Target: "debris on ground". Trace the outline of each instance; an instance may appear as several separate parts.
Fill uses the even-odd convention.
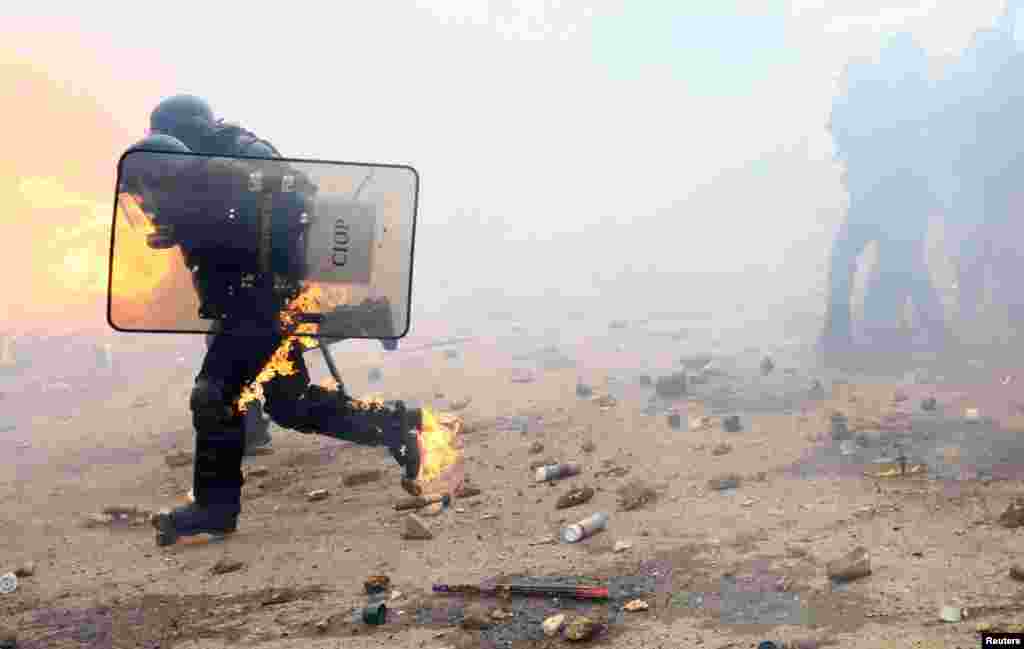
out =
[[[708,487],[713,490],[718,491],[725,491],[725,490],[738,488],[743,478],[738,474],[732,473],[727,473],[708,480]]]
[[[638,385],[645,387],[649,387],[649,386],[653,385],[653,378],[649,375],[644,374],[637,377],[636,381]]]
[[[696,432],[710,428],[712,424],[711,418],[707,416],[699,416],[691,419],[689,423],[691,432]]]
[[[430,515],[435,515],[447,507],[451,504],[451,498],[449,494],[437,494],[428,496],[410,496],[400,501],[393,506],[396,511],[402,511],[428,508],[436,505],[436,512],[431,512]]]
[[[307,493],[307,501],[312,502],[321,501],[326,499],[330,496],[328,490],[324,489],[317,489],[311,491]]]
[[[371,383],[379,382],[383,377],[383,371],[379,368],[371,368],[368,372],[368,381]]]
[[[601,410],[607,410],[613,408],[617,405],[617,400],[613,396],[609,395],[603,395],[596,400],[597,404]]]
[[[1010,577],[1018,581],[1024,581],[1024,565],[1018,564],[1012,564],[1009,570]]]
[[[628,601],[624,606],[623,605],[624,610],[631,612],[645,611],[649,609],[649,605],[646,601],[639,599]]]
[[[382,602],[375,602],[364,607],[362,614],[363,622],[369,625],[381,625],[386,622],[387,614],[387,606]]]
[[[679,430],[681,427],[681,415],[678,413],[671,413],[667,415],[667,422],[670,428],[674,430]]]
[[[555,536],[549,535],[545,536],[539,537],[533,540],[528,543],[529,546],[534,546],[549,545],[556,544],[558,540]]]
[[[490,613],[486,607],[478,603],[471,603],[464,608],[463,615],[463,619],[461,623],[462,628],[472,630],[482,630],[490,627],[493,623]]]
[[[586,454],[593,453],[596,449],[596,444],[591,440],[586,440],[581,446],[581,451]]]
[[[18,587],[18,580],[15,574],[11,572],[0,575],[0,595],[5,595],[10,594],[16,591]]]
[[[459,411],[463,410],[469,406],[472,402],[472,397],[467,397],[460,400],[452,401],[449,406],[450,410],[455,411]]]
[[[766,356],[760,363],[760,370],[762,375],[766,376],[772,373],[775,368],[775,364],[770,356]]]
[[[577,397],[584,398],[588,398],[592,397],[594,393],[593,388],[589,385],[588,385],[581,382],[576,384],[576,393]]]
[[[650,503],[656,502],[657,494],[656,490],[642,481],[637,480],[618,488],[619,507],[621,511],[632,511],[641,508]]]
[[[687,369],[695,372],[703,370],[712,362],[713,358],[710,354],[700,354],[692,356],[686,357],[680,359],[680,363]]]
[[[545,457],[545,458],[534,461],[530,463],[529,468],[530,472],[534,472],[543,467],[558,464],[557,460],[551,457]]]
[[[740,418],[738,415],[730,415],[722,418],[722,423],[723,429],[727,432],[742,432],[742,426]]]
[[[415,514],[410,514],[405,520],[405,526],[401,537],[408,540],[428,540],[433,538],[433,534],[430,529],[427,523]]]
[[[575,543],[587,538],[605,529],[609,519],[608,513],[598,512],[582,520],[564,527],[561,531],[561,537],[564,542],[569,543]]]
[[[490,617],[495,620],[503,620],[508,618],[513,617],[513,613],[504,610],[500,608],[493,609],[490,614]]]
[[[544,451],[544,445],[539,441],[533,441],[528,448],[528,454],[538,454]]]
[[[545,635],[549,637],[553,637],[559,634],[565,624],[566,616],[565,614],[556,614],[545,619],[542,624],[542,628]]]
[[[465,483],[462,483],[456,490],[454,494],[456,498],[470,498],[481,495],[482,491],[479,488]]]
[[[966,408],[965,411],[964,418],[965,422],[970,423],[978,423],[982,420],[978,408]]]
[[[173,468],[177,468],[187,466],[193,464],[193,454],[186,451],[178,451],[167,454],[165,457],[165,461],[168,467]]]
[[[16,577],[21,578],[25,578],[33,576],[35,574],[36,566],[35,562],[29,561],[24,564],[13,571]]]
[[[839,412],[833,412],[830,418],[831,428],[831,436],[834,441],[842,441],[850,438],[850,431],[848,425],[848,420],[846,416]]]
[[[656,394],[660,397],[668,399],[680,398],[686,395],[687,391],[686,372],[677,372],[667,376],[659,377],[655,385]]]
[[[245,566],[244,562],[228,558],[220,558],[211,568],[211,573],[215,575],[223,575],[241,570]]]
[[[721,456],[730,453],[733,449],[732,445],[726,442],[722,442],[717,444],[713,447],[711,451],[712,455],[717,456]]]
[[[255,466],[245,469],[245,478],[257,478],[264,477],[268,476],[270,472],[268,467],[261,466]]]
[[[556,503],[556,509],[564,509],[581,505],[590,501],[593,497],[595,493],[594,489],[590,487],[584,487],[580,488],[574,488],[559,497]]]
[[[816,379],[812,383],[808,391],[808,397],[810,400],[819,401],[825,399],[826,395],[824,387],[821,381]]]
[[[444,353],[445,358],[450,360],[458,358],[458,350],[454,349],[447,349]]]
[[[1019,497],[1014,499],[1007,508],[1000,516],[998,520],[999,524],[1006,528],[1013,529],[1024,526],[1024,498]]]
[[[582,470],[581,464],[573,462],[568,462],[559,464],[544,466],[536,469],[535,478],[536,482],[544,482],[556,480],[574,476],[579,474]]]
[[[535,374],[529,370],[515,370],[510,377],[511,382],[519,384],[533,383],[535,380]]]
[[[571,641],[583,641],[591,639],[595,634],[597,630],[597,624],[591,619],[585,616],[579,616],[570,621],[565,629],[565,637]]]
[[[619,540],[621,541],[616,541],[613,547],[613,553],[621,553],[630,550],[633,546],[632,542],[625,540]]]
[[[942,621],[952,623],[958,623],[962,621],[962,609],[957,606],[943,605],[940,610],[939,616]]]
[[[846,582],[865,577],[871,574],[870,557],[866,548],[859,546],[843,557],[829,562],[826,567],[828,577],[835,581]]]
[[[628,321],[624,320],[612,320],[609,324],[609,329],[624,329],[628,327]]]
[[[387,591],[391,586],[391,582],[389,577],[385,575],[375,575],[367,578],[364,582],[364,590],[369,595],[374,595]]]
[[[923,411],[930,412],[937,410],[937,400],[933,397],[929,397],[922,400],[921,404],[921,408]]]
[[[381,480],[383,477],[383,472],[379,469],[366,469],[347,473],[343,476],[342,481],[343,485],[347,487],[353,487]]]

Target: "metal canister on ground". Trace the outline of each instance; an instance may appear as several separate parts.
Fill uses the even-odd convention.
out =
[[[569,525],[563,528],[561,532],[561,537],[564,542],[569,543],[575,543],[591,536],[595,533],[605,528],[610,516],[606,513],[600,512],[594,514],[589,517],[574,524]]]
[[[536,469],[535,477],[537,482],[544,482],[577,475],[581,472],[581,468],[580,464],[571,462],[544,466]]]
[[[385,604],[381,602],[377,602],[368,605],[363,610],[362,617],[365,624],[372,625],[381,625],[385,623],[386,619],[387,608]]]

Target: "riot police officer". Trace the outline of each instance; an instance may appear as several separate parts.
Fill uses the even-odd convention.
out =
[[[182,538],[204,533],[227,534],[236,530],[243,481],[241,467],[244,450],[244,413],[235,405],[244,387],[254,379],[285,339],[268,328],[265,334],[215,335],[211,341],[189,401],[197,437],[194,470],[194,503],[160,514],[155,520],[158,545],[170,545]],[[263,386],[267,414],[277,425],[307,433],[318,433],[364,445],[386,446],[403,470],[403,486],[410,490],[419,474],[422,449],[420,438],[422,419],[420,409],[407,409],[401,401],[389,405],[365,404],[337,390],[330,390],[311,384],[300,345],[291,345],[288,357],[296,370],[294,374],[274,377]],[[134,148],[166,147],[179,150],[188,146],[176,138],[179,134],[206,153],[263,157],[280,157],[274,147],[243,128],[214,121],[206,103],[196,97],[176,96],[162,102],[152,114],[151,135]],[[206,251],[185,241],[176,241],[174,228],[166,228],[157,234],[169,238],[159,243],[181,245],[188,264],[195,269],[197,288],[218,283],[216,263],[204,256]],[[253,304],[251,317],[258,317],[265,305]],[[161,214],[159,204],[155,208],[164,223],[171,214]],[[178,142],[171,146],[159,137]],[[225,320],[224,328],[237,325]]]

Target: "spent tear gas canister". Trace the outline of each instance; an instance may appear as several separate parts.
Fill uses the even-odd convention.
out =
[[[578,475],[581,471],[581,466],[577,463],[570,462],[539,467],[536,471],[535,477],[537,482],[543,482]]]
[[[609,517],[608,513],[596,513],[583,520],[565,527],[561,531],[561,537],[564,542],[569,543],[575,543],[590,536],[606,527]]]

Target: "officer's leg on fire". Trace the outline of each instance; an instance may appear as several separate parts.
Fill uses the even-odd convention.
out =
[[[362,445],[387,447],[402,468],[404,481],[414,481],[418,474],[422,451],[419,439],[419,432],[422,426],[422,412],[418,409],[407,409],[402,401],[390,404],[368,403],[354,399],[338,389],[327,389],[311,383],[307,367],[302,356],[303,347],[296,341],[291,347],[288,358],[293,365],[294,373],[275,376],[263,386],[267,413],[277,425],[302,432],[320,434]]]

